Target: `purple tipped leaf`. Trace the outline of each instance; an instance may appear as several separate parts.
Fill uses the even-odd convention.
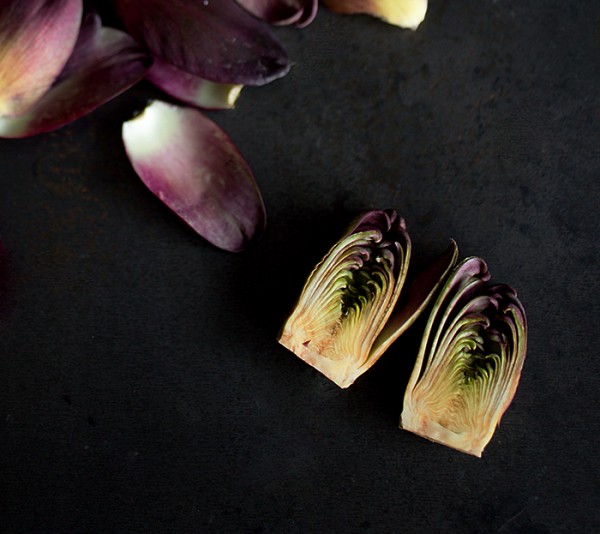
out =
[[[427,326],[424,338],[428,339],[430,353],[435,352],[441,337],[451,321],[465,301],[473,298],[490,278],[490,274],[486,263],[483,259],[476,257],[470,257],[460,263],[445,284],[437,298],[434,308],[441,311],[436,314],[432,314],[432,318]],[[429,336],[429,331],[437,333]]]
[[[0,3],[0,116],[13,116],[25,113],[51,86],[65,65],[77,40],[82,14],[82,0],[5,0]]]
[[[455,265],[458,255],[458,248],[456,242],[452,240],[448,248],[409,283],[406,297],[402,298],[395,311],[386,324],[374,346],[373,351],[378,354],[385,352],[394,341],[412,325],[436,295],[438,290],[446,279],[450,271]]]
[[[72,55],[56,82],[44,96],[25,114],[12,118],[0,117],[0,137],[25,137],[57,129],[92,111],[124,91],[143,78],[151,62],[150,58],[128,34],[111,28],[101,27],[99,17],[94,14],[87,14],[81,28],[80,35]]]
[[[404,219],[397,214],[394,210],[387,209],[385,210],[370,210],[363,213],[355,220],[347,234],[348,235],[369,230],[374,230],[388,232],[394,228],[398,231],[402,232],[406,232],[406,223]]]
[[[305,27],[313,21],[317,13],[318,7],[318,0],[237,0],[238,3],[255,16],[264,20],[272,24],[281,25],[295,25],[301,27]]]
[[[232,109],[243,87],[242,85],[216,83],[199,77],[178,69],[160,58],[156,58],[146,76],[149,81],[163,91],[181,102],[205,109]]]
[[[198,233],[217,247],[231,251],[241,251],[260,235],[264,229],[266,218],[264,205],[258,188],[250,169],[228,136],[215,124],[195,109],[174,106],[156,100],[146,108],[143,113],[123,125],[123,139],[128,156],[136,172],[151,191]]]
[[[233,0],[115,0],[118,12],[126,28],[136,40],[148,48],[153,54],[185,72],[219,83],[250,85],[261,85],[285,75],[289,70],[289,63],[284,49],[265,23],[252,16]]]

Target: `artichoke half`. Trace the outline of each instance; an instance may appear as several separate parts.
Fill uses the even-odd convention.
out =
[[[280,343],[341,387],[346,388],[373,365],[394,340],[411,325],[427,304],[456,259],[457,251],[454,242],[444,254],[416,279],[402,305],[397,308],[400,295],[406,281],[411,252],[411,243],[404,220],[391,210],[371,210],[360,216],[349,231],[328,253],[312,272],[293,311],[284,325],[279,339]]]
[[[527,326],[525,312],[514,290],[506,285],[487,285],[490,275],[486,264],[481,258],[471,257],[460,263],[449,276],[436,299],[426,326],[415,366],[405,394],[400,426],[421,436],[479,457],[515,394],[526,352]]]

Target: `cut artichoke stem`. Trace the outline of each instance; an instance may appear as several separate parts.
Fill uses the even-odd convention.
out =
[[[347,234],[334,246],[312,272],[293,311],[282,329],[279,342],[303,360],[318,370],[342,388],[346,388],[371,367],[389,346],[413,321],[426,305],[437,287],[442,274],[450,269],[456,259],[456,245],[452,244],[441,260],[420,279],[421,288],[413,290],[406,303],[406,310],[397,312],[389,327],[388,323],[405,284],[411,252],[411,243],[404,220],[391,210],[372,210],[362,215]]]
[[[468,258],[456,267],[448,278],[438,296],[428,319],[414,369],[405,394],[400,426],[418,435],[469,454],[480,457],[515,394],[526,354],[527,326],[525,313],[515,291],[507,285],[486,285],[490,277],[485,262],[479,258]]]

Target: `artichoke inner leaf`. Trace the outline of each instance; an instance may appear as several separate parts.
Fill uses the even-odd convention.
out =
[[[414,371],[408,383],[407,390],[412,390],[421,378],[428,364],[425,360],[425,354],[429,354],[431,359],[435,357],[442,332],[446,329],[446,325],[456,313],[460,301],[477,291],[489,277],[486,264],[479,258],[470,257],[462,261],[446,279],[434,303],[424,331],[421,346],[418,353]]]

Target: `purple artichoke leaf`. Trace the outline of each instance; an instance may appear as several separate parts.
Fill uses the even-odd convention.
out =
[[[167,94],[175,98],[180,102],[204,109],[233,109],[243,86],[234,84],[221,84],[207,80],[181,70],[159,58],[155,58],[153,63],[146,75],[147,80]]]
[[[99,17],[93,13],[87,13],[80,30],[80,34],[72,54],[55,83],[25,114],[11,118],[0,118],[0,137],[20,138],[30,136],[57,129],[87,114],[123,92],[143,78],[152,60],[128,34],[115,29],[101,26]]]
[[[275,25],[295,25],[299,27],[305,27],[313,21],[317,13],[318,7],[318,0],[236,0],[240,5],[255,16],[268,22]]]
[[[0,116],[12,117],[24,114],[42,97],[55,81],[69,58],[77,40],[83,11],[82,0],[5,0],[0,3],[0,89]]]
[[[263,85],[285,75],[290,67],[285,51],[266,23],[257,19],[247,12],[233,0],[114,0],[119,14],[127,30],[139,43],[147,47],[153,55],[162,59],[179,69],[204,79],[220,83],[246,85]]]
[[[434,351],[443,332],[447,330],[455,318],[462,313],[475,313],[481,305],[481,297],[477,298],[485,284],[491,278],[486,262],[480,258],[471,257],[462,261],[457,267],[448,283],[442,288],[434,306],[438,309],[444,310],[444,313],[435,314],[435,321],[430,328],[438,334],[429,338],[430,346]]]
[[[458,248],[456,243],[453,239],[447,249],[411,280],[410,276],[406,283],[407,289],[402,293],[393,313],[376,341],[376,350],[383,352],[403,333],[410,327],[430,303],[456,263],[458,256]]]
[[[372,230],[376,230],[392,236],[396,235],[397,232],[402,232],[406,230],[406,222],[393,210],[388,209],[386,210],[370,210],[363,213],[358,216],[351,226],[347,235],[364,231]],[[394,241],[393,236],[389,241]]]
[[[154,101],[139,115],[123,124],[123,139],[127,154],[135,171],[149,189],[195,231],[214,245],[222,249],[236,252],[245,249],[263,233],[266,220],[265,208],[260,192],[250,169],[231,140],[220,127],[193,108],[170,105],[160,101]]]

